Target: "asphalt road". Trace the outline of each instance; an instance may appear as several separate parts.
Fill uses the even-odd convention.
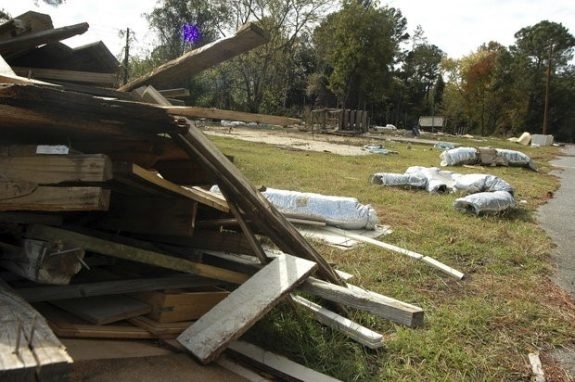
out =
[[[575,145],[566,145],[563,149],[560,157],[553,161],[552,165],[556,168],[552,173],[560,177],[561,181],[560,187],[554,194],[552,199],[547,203],[539,208],[538,221],[557,246],[553,253],[553,257],[556,264],[555,281],[558,285],[575,297]]]

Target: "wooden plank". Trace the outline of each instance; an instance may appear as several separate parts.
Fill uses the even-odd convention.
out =
[[[141,101],[153,104],[164,106],[173,106],[171,102],[163,95],[159,92],[153,87],[153,86],[150,85],[146,86],[140,87],[132,91],[133,93],[137,94]]]
[[[0,54],[12,53],[22,51],[28,50],[47,43],[60,41],[76,35],[81,34],[87,31],[90,26],[86,22],[58,28],[31,33],[14,38],[2,41],[0,41]]]
[[[361,344],[372,349],[377,349],[384,346],[384,339],[382,335],[344,317],[300,296],[292,295],[291,297],[294,302],[312,312],[316,320],[325,325],[341,332]]]
[[[104,339],[108,338],[115,339],[151,339],[156,337],[153,334],[144,329],[125,323],[121,323],[105,325],[97,325],[89,324],[85,321],[75,316],[55,307],[45,304],[36,305],[38,310],[46,319],[51,328],[59,337],[70,338],[95,338]]]
[[[28,302],[38,302],[94,296],[123,294],[163,289],[201,287],[213,286],[218,285],[218,281],[185,274],[179,274],[166,277],[129,279],[76,284],[61,286],[36,286],[16,289],[17,293]]]
[[[15,198],[0,200],[0,211],[25,211],[64,212],[87,211],[105,211],[109,208],[110,191],[99,187],[63,187],[39,186],[30,194]]]
[[[114,73],[103,73],[55,69],[24,67],[16,67],[18,66],[12,68],[16,74],[28,78],[32,78],[44,80],[68,81],[101,86],[114,87],[117,82],[117,75]]]
[[[128,322],[136,326],[144,329],[151,333],[155,336],[164,339],[171,339],[175,338],[190,326],[193,323],[190,321],[168,322],[168,323],[159,322],[153,319],[144,316],[141,316],[128,319]]]
[[[44,318],[31,306],[20,297],[6,284],[0,280],[0,336],[0,380],[34,381],[39,380],[56,381],[70,369],[71,359],[63,346],[48,326]]]
[[[270,263],[235,290],[224,300],[203,316],[178,337],[178,341],[189,350],[203,363],[208,363],[214,360],[225,348],[232,341],[240,336],[273,307],[279,300],[300,283],[317,267],[315,263],[288,255],[284,255],[277,258]]]
[[[167,98],[172,98],[185,97],[190,96],[190,92],[189,89],[185,88],[175,88],[173,89],[166,89],[158,90],[160,94]]]
[[[329,301],[338,303],[364,311],[371,313],[375,315],[409,327],[418,327],[423,325],[424,316],[424,312],[421,308],[395,299],[359,288],[348,288],[336,285],[311,277],[301,285],[299,289],[317,296]]]
[[[183,82],[202,71],[250,50],[267,42],[269,38],[264,31],[253,23],[248,23],[241,27],[233,36],[218,40],[212,43],[191,51],[171,61],[162,65],[150,73],[138,78],[119,88],[120,91],[129,91],[144,85],[152,85],[159,89],[174,86],[180,86]]]
[[[322,382],[338,382],[339,380],[321,373],[292,361],[287,358],[263,349],[255,345],[242,341],[236,341],[229,345],[230,350],[254,361],[260,365],[265,366],[266,370],[279,377],[286,380]]]
[[[5,179],[23,180],[30,181],[43,185],[52,185],[65,182],[104,182],[112,179],[112,163],[108,157],[102,154],[84,155],[39,155],[20,156],[14,157],[0,157],[0,169]]]
[[[46,82],[30,79],[23,77],[18,76],[6,62],[0,54],[0,83],[7,83],[25,85],[39,85],[48,86],[59,87],[58,85],[46,83]]]
[[[363,242],[397,253],[408,256],[426,263],[442,271],[452,277],[458,280],[463,279],[464,275],[463,273],[436,260],[430,257],[411,251],[374,239],[361,235],[355,234],[349,231],[342,230],[334,227],[325,227],[324,230],[331,232]]]
[[[28,227],[26,235],[31,238],[47,240],[61,240],[65,242],[73,243],[88,250],[105,255],[157,266],[169,269],[190,273],[209,278],[226,281],[231,283],[242,284],[249,276],[236,272],[230,271],[207,265],[198,263],[152,251],[110,241],[72,231],[47,226],[37,225],[33,225]]]
[[[127,163],[116,163],[114,166],[114,179],[126,184],[135,185],[139,185],[144,189],[159,191],[172,195],[179,195],[209,206],[224,212],[229,212],[229,207],[220,201],[215,199],[214,195],[209,195],[205,190],[194,188],[183,187],[160,177],[156,172],[145,169],[135,164]]]
[[[3,200],[19,198],[29,195],[38,189],[38,185],[32,182],[26,181],[10,181],[0,180],[0,200]]]
[[[220,120],[220,119],[267,124],[283,126],[302,124],[302,120],[301,119],[278,116],[242,112],[212,108],[208,108],[187,106],[164,106],[163,108],[173,115],[178,116],[183,116],[191,118],[206,118]]]
[[[197,288],[194,290],[177,290],[142,292],[131,295],[131,296],[150,305],[152,310],[148,315],[148,317],[160,323],[187,321],[196,320],[206,313],[218,303],[228,296],[230,292],[222,289],[211,287],[213,288]]]
[[[103,325],[150,313],[152,309],[150,305],[139,300],[125,295],[116,295],[112,296],[95,296],[53,301],[52,304],[93,324],[99,325]]]
[[[64,285],[69,283],[72,276],[78,273],[81,269],[84,252],[82,248],[67,246],[61,243],[54,243],[38,240],[24,239],[21,247],[0,242],[0,249],[2,249],[0,256],[0,264],[11,271],[32,281],[45,284]]]
[[[4,40],[29,33],[50,30],[54,28],[51,18],[49,15],[32,11],[28,11],[0,25],[0,39]]]

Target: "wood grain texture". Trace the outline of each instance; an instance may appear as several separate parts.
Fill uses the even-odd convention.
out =
[[[246,331],[260,318],[275,306],[279,300],[299,284],[317,267],[315,263],[289,255],[284,255],[275,259],[234,291],[225,299],[198,320],[178,337],[178,341],[189,350],[203,363],[208,363],[214,360],[227,346],[230,342],[236,339]]]
[[[63,187],[39,186],[30,194],[15,198],[0,200],[0,211],[27,211],[62,212],[85,211],[105,211],[109,208],[110,195],[110,191],[99,187]]]
[[[122,295],[116,295],[112,296],[96,296],[54,301],[52,304],[93,324],[99,325],[103,325],[150,313],[152,309],[150,305],[128,296]]]

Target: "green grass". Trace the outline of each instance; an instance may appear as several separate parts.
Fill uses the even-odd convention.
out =
[[[340,334],[322,326],[301,310],[295,311],[288,305],[279,305],[247,334],[251,339],[310,367],[346,381],[506,381],[529,380],[528,353],[537,350],[544,352],[556,346],[573,345],[575,341],[575,320],[572,303],[548,280],[552,270],[549,257],[553,244],[536,222],[536,210],[558,186],[558,180],[550,174],[549,160],[557,153],[555,148],[532,148],[496,140],[486,142],[462,141],[466,145],[487,146],[516,149],[530,155],[541,169],[537,173],[522,168],[498,167],[479,169],[452,167],[445,169],[461,173],[484,172],[501,177],[516,188],[517,208],[497,216],[476,216],[460,213],[451,207],[456,195],[432,195],[424,191],[382,187],[368,183],[369,175],[376,172],[403,172],[410,166],[439,166],[439,151],[422,145],[386,142],[384,147],[400,152],[395,155],[376,155],[347,157],[330,154],[287,150],[268,145],[214,137],[213,141],[226,154],[234,156],[236,165],[254,185],[342,196],[352,196],[376,208],[382,224],[390,224],[394,232],[384,241],[436,258],[468,275],[463,281],[457,281],[422,263],[367,245],[343,252],[317,243],[313,244],[323,256],[338,268],[354,274],[353,284],[423,307],[426,315],[424,327],[415,329],[406,328],[365,313],[352,311],[351,318],[386,335],[386,347],[377,351],[366,349]]]

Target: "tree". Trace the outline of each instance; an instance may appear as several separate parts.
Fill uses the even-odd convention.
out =
[[[547,132],[549,103],[552,92],[550,87],[554,79],[569,69],[569,62],[573,57],[573,52],[575,45],[575,39],[562,24],[544,20],[533,26],[523,28],[515,34],[516,43],[512,50],[518,63],[522,63],[521,71],[529,83],[529,87],[527,95],[528,102],[527,113],[525,117],[525,126],[528,131]]]
[[[346,2],[340,11],[330,14],[314,32],[314,43],[324,64],[324,72],[328,82],[329,89],[336,95],[341,106],[353,108],[363,108],[368,104],[380,104],[386,96],[392,80],[392,73],[394,60],[398,51],[400,42],[407,37],[405,30],[406,21],[398,10],[386,7],[378,8],[372,5],[355,2]]]

